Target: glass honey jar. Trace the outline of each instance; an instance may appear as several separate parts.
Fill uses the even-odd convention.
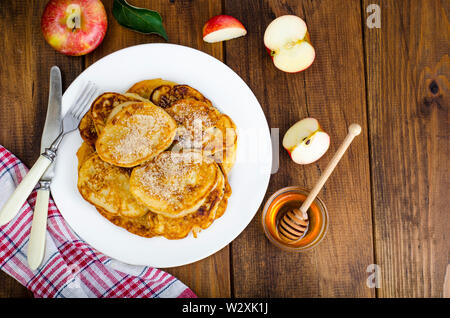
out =
[[[304,235],[298,240],[289,242],[280,237],[278,230],[278,223],[287,212],[291,210],[300,208],[308,194],[307,190],[296,186],[293,186],[280,189],[269,198],[264,206],[262,216],[262,224],[266,237],[276,246],[287,251],[299,252],[308,250],[318,245],[322,240],[326,234],[328,227],[328,212],[325,205],[321,199],[317,197],[313,202],[307,212],[308,213],[309,223]]]

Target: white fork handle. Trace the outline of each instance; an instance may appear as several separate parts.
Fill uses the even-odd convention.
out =
[[[30,236],[28,244],[27,260],[30,267],[33,270],[37,269],[41,263],[44,255],[46,239],[47,219],[48,213],[49,193],[49,189],[39,189],[37,192],[37,196],[36,201],[31,228]]]
[[[51,160],[42,155],[41,155],[25,177],[15,190],[12,195],[8,200],[0,211],[0,226],[5,224],[12,220],[19,211],[41,177],[52,162]]]

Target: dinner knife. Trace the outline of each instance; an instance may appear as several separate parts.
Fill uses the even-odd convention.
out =
[[[54,162],[47,169],[39,181],[39,185],[33,217],[28,245],[28,251],[27,255],[28,263],[31,269],[36,269],[41,263],[44,255],[47,224],[48,209],[51,181],[54,175]],[[48,106],[45,123],[41,140],[41,154],[46,150],[58,136],[61,130],[61,114],[62,92],[62,83],[60,70],[57,66],[53,66],[50,71],[50,82]]]

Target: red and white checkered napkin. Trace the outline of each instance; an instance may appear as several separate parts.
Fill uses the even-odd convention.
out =
[[[61,215],[52,199],[50,199],[46,242],[46,252],[41,266],[35,271],[29,269],[27,263],[27,248],[34,206],[37,192],[33,191],[17,216],[7,224],[0,227],[0,268],[33,292],[35,297],[155,297],[168,298],[177,297],[181,298],[196,297],[193,292],[175,277],[161,270],[149,267],[128,265],[112,259],[96,251],[73,232]],[[0,208],[4,204],[25,175],[28,170],[17,158],[0,145]]]

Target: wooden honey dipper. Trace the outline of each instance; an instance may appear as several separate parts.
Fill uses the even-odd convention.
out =
[[[307,197],[299,209],[294,209],[286,213],[279,222],[278,227],[279,236],[286,241],[290,242],[299,240],[305,234],[309,224],[309,220],[307,211],[340,160],[355,137],[361,133],[361,126],[357,124],[351,124],[348,129],[348,133],[344,140],[331,160],[316,184]]]

